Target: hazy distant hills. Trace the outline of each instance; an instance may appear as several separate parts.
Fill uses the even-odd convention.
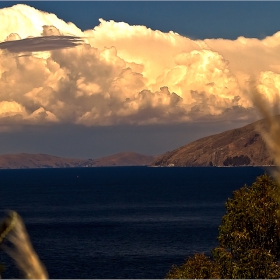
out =
[[[240,166],[247,165],[260,166],[273,164],[273,161],[270,157],[266,148],[265,144],[256,128],[256,124],[265,129],[265,124],[264,120],[258,121],[240,128],[231,130],[218,134],[202,138],[193,142],[157,157],[155,161],[150,165],[155,166]],[[280,121],[280,117],[277,115],[278,121]]]
[[[100,158],[95,160],[95,166],[134,166],[149,165],[156,158],[153,156],[148,156],[136,153],[130,152],[123,152],[125,153],[121,153],[110,156]]]
[[[0,168],[5,169],[29,168],[35,168],[66,167],[70,167],[81,166],[84,164],[84,160],[72,159],[67,159],[49,155],[43,154],[33,154],[21,153],[19,154],[12,154],[0,155]]]
[[[130,152],[126,152],[98,159],[87,159],[89,160],[63,158],[55,156],[44,154],[29,154],[25,153],[0,155],[0,169],[10,169],[33,168],[53,168],[76,167],[87,167],[110,166],[135,166],[148,165],[156,158],[151,156],[146,156],[141,154]]]
[[[33,168],[52,168],[75,167],[123,166],[143,166],[147,165],[152,166],[238,166],[250,165],[255,166],[273,165],[273,160],[269,155],[264,142],[259,132],[256,127],[258,126],[265,129],[265,124],[264,119],[245,126],[210,136],[202,138],[193,142],[157,157],[149,156],[131,152],[126,152],[96,159],[76,159],[64,158],[43,154],[26,154],[28,153],[0,155],[0,169]],[[276,116],[277,120],[280,121],[280,116]]]

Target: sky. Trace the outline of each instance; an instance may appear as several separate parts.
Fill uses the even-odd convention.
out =
[[[245,125],[259,119],[260,115],[252,101],[252,81],[270,107],[278,101],[280,86],[280,2],[180,1],[176,2],[162,1],[89,1],[82,2],[70,1],[30,1],[24,2],[0,1],[0,154],[25,152],[30,153],[45,153],[64,157],[87,158],[96,158],[126,151],[132,151],[149,155],[159,155],[202,137]]]

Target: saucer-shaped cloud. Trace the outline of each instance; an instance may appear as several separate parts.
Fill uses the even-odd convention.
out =
[[[59,35],[57,36],[49,36],[29,38],[13,40],[11,40],[11,36],[8,36],[9,40],[5,42],[0,43],[0,49],[9,51],[9,52],[13,53],[36,52],[45,51],[49,51],[57,49],[74,47],[83,42],[81,38],[73,36],[63,36]]]
[[[19,124],[28,123],[32,124],[53,123],[74,123],[88,126],[122,124],[146,124],[184,122],[204,120],[251,119],[254,115],[247,82],[253,77],[257,80],[258,86],[269,102],[274,102],[280,91],[280,68],[277,62],[280,55],[278,48],[280,37],[278,33],[261,40],[241,37],[235,40],[212,39],[192,40],[173,32],[166,33],[143,26],[132,26],[127,23],[101,20],[100,24],[90,30],[82,31],[72,23],[66,23],[52,14],[46,13],[25,5],[17,5],[0,10],[0,56],[0,124],[6,122]]]

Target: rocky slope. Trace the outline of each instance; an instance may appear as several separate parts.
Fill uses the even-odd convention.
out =
[[[259,131],[256,127],[258,126],[264,129],[266,128],[264,120],[261,120],[245,126],[241,128],[231,130],[218,134],[202,138],[158,157],[156,159],[151,165],[154,166],[236,166],[251,165],[256,166],[269,165],[273,165],[273,159],[270,157]],[[278,115],[276,120],[280,121],[280,117]]]
[[[63,158],[55,156],[44,154],[29,154],[25,153],[17,154],[12,154],[0,155],[0,169],[8,169],[31,168],[54,168],[77,167],[87,167],[110,166],[134,166],[149,165],[154,159],[154,157],[139,154],[130,152],[126,152],[111,156],[105,157],[98,159],[90,159],[86,160],[82,159],[75,159]]]

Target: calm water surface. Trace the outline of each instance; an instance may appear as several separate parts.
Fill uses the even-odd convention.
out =
[[[5,210],[16,210],[23,218],[35,249],[47,268],[50,278],[164,278],[172,264],[181,264],[188,256],[198,252],[209,253],[217,244],[218,227],[225,212],[225,202],[232,192],[245,184],[251,184],[257,176],[264,173],[264,169],[253,167],[227,168],[160,168],[138,167],[105,167],[98,168],[0,170],[0,199],[1,215],[5,216]],[[10,259],[0,250],[0,262],[7,268],[1,277],[5,278],[14,278],[21,277]]]

